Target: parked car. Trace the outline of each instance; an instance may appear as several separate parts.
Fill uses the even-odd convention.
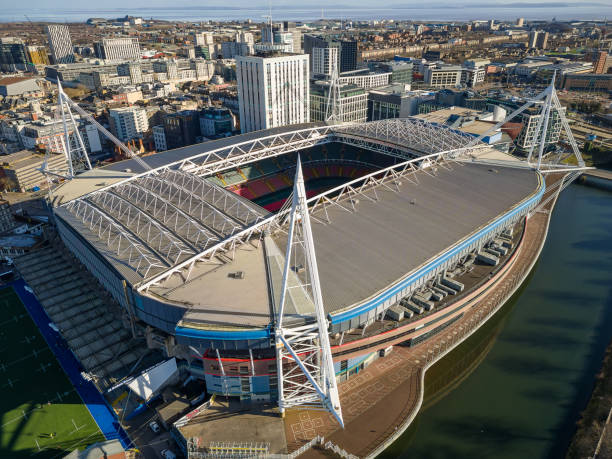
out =
[[[161,430],[159,424],[155,421],[151,421],[148,425],[151,431],[155,433],[159,433]]]

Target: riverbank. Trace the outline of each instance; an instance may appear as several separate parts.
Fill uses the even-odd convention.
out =
[[[601,370],[596,376],[595,385],[591,398],[587,406],[581,414],[581,417],[577,424],[577,430],[568,449],[566,457],[570,459],[591,457],[596,458],[605,458],[612,457],[612,426],[606,423],[612,409],[612,341],[606,351]]]
[[[612,171],[605,169],[596,169],[592,170],[589,170],[583,173],[578,180],[579,183],[589,186],[591,186],[602,189],[608,191],[612,191]]]

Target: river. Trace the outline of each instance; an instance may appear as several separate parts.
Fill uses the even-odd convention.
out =
[[[423,411],[408,430],[386,452],[382,457],[427,458],[562,458],[573,435],[576,421],[588,401],[606,347],[612,338],[612,193],[580,185],[572,185],[561,194],[553,214],[547,241],[537,265],[523,287],[481,331],[430,371],[426,379],[426,398]]]

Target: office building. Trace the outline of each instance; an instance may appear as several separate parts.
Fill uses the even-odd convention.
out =
[[[367,94],[364,89],[354,85],[347,84],[339,86],[339,97],[336,103],[339,105],[335,108],[328,105],[335,102],[328,97],[329,93],[330,83],[327,81],[316,81],[311,85],[310,92],[311,121],[325,121],[334,113],[340,115],[340,122],[365,122],[367,117]]]
[[[297,28],[295,22],[285,21],[283,23],[284,30],[291,33],[292,35],[293,48],[293,52],[298,54],[302,53],[302,34],[301,30]]]
[[[184,110],[179,112],[167,115],[164,120],[164,125],[165,137],[167,149],[172,149],[194,144],[197,138],[201,135],[200,130],[200,120],[199,113],[194,110]]]
[[[212,138],[231,135],[235,127],[235,117],[229,109],[225,108],[216,108],[212,107],[203,110],[200,115],[200,131],[202,135],[208,138]]]
[[[370,70],[380,73],[390,73],[390,83],[393,84],[400,83],[407,84],[411,84],[414,66],[413,62],[405,61],[389,61],[385,62],[373,62],[369,64]]]
[[[0,95],[5,97],[9,96],[34,97],[42,97],[43,92],[38,84],[37,85],[36,79],[24,76],[12,76],[10,77],[0,78]]]
[[[429,103],[433,102],[435,97],[433,92],[420,90],[416,91],[406,91],[404,83],[394,84],[368,91],[368,110],[367,121],[374,121],[393,118],[404,118],[418,114],[418,108],[420,104]]]
[[[109,110],[109,120],[112,133],[123,142],[137,138],[142,138],[144,133],[148,130],[149,126],[145,110],[141,108],[133,107],[127,107]]]
[[[3,233],[15,227],[16,226],[16,222],[11,211],[11,207],[9,202],[3,199],[0,199],[0,233]]]
[[[540,107],[532,107],[521,114],[523,126],[519,134],[516,139],[516,143],[519,150],[524,152],[529,150],[533,146],[538,147],[540,143],[537,128],[541,116],[540,111]],[[545,145],[556,144],[559,140],[562,126],[561,122],[561,118],[557,109],[553,109],[550,114],[548,123],[548,127],[546,131]],[[565,114],[566,109],[564,106],[561,111]]]
[[[136,62],[130,62],[128,63],[124,63],[117,66],[117,72],[119,76],[129,76],[130,78],[131,84],[139,84],[143,82],[143,78],[141,65]]]
[[[352,84],[367,89],[388,85],[390,82],[391,73],[389,72],[383,73],[371,71],[367,69],[363,69],[342,73],[339,78],[339,82],[342,84]]]
[[[241,132],[245,133],[257,130],[300,123],[309,122],[310,114],[308,55],[269,53],[253,56],[238,56],[236,62]]]
[[[353,40],[340,40],[340,71],[343,72],[353,71],[353,70],[357,69],[357,42]]]
[[[520,17],[522,18],[517,18],[516,25],[518,27],[523,27],[524,25],[524,18]]]
[[[588,73],[586,74],[566,74],[563,78],[562,87],[566,90],[598,92],[598,91],[605,92],[612,91],[612,74],[602,74]]]
[[[96,57],[110,61],[140,60],[141,54],[138,38],[132,37],[126,37],[124,38],[104,38],[99,42],[95,42],[94,46]]]
[[[0,177],[7,179],[4,184],[5,190],[10,191],[24,192],[30,190],[35,187],[46,187],[48,183],[47,178],[40,170],[43,166],[46,155],[27,150],[22,150],[2,157],[0,161]],[[53,154],[48,156],[47,167],[52,170],[66,170],[66,157],[62,154]],[[2,223],[6,225],[10,224],[10,220]]]
[[[338,56],[339,48],[329,47],[327,48],[313,48],[313,53],[312,57],[313,61],[313,75],[322,75],[331,76],[335,68],[339,73],[338,66]]]
[[[26,71],[28,62],[24,43],[19,39],[12,37],[7,37],[3,38],[0,38],[0,71],[5,72]]]
[[[51,24],[46,26],[46,31],[54,64],[67,64],[74,63],[75,61],[72,43],[68,26],[64,24]]]
[[[460,84],[461,80],[462,68],[458,66],[442,64],[436,64],[438,65],[428,67],[425,69],[424,80],[427,85],[433,88],[439,88],[454,87]]]
[[[41,148],[49,152],[65,154],[66,150],[64,129],[62,121],[37,121],[23,125],[18,135],[20,143],[25,149],[33,150]],[[76,117],[80,134],[88,153],[97,152],[102,150],[99,133],[96,127]],[[68,126],[68,136],[71,150],[77,150],[81,147],[70,123]]]
[[[484,82],[485,78],[485,67],[463,67],[461,71],[461,83],[469,87],[473,87],[480,84]]]
[[[269,44],[284,45],[283,52],[297,53],[298,54],[302,52],[301,47],[302,35],[301,30],[296,28],[295,23],[289,21],[285,21],[282,23],[267,24],[261,29],[262,39],[262,43]]]

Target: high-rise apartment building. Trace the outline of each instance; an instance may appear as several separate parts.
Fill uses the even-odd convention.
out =
[[[30,63],[34,65],[48,65],[50,64],[46,48],[43,46],[27,46],[27,55]]]
[[[149,129],[148,121],[145,110],[141,108],[133,107],[126,107],[109,110],[109,119],[111,127],[111,130],[115,136],[124,142],[136,138],[142,138],[144,132],[145,132]]]
[[[138,38],[132,37],[127,37],[123,38],[103,38],[102,41],[94,43],[95,53],[98,58],[112,61],[139,60],[141,57],[141,52]]]
[[[540,140],[537,130],[541,115],[538,107],[532,107],[521,114],[523,127],[516,139],[516,143],[519,151],[524,152],[528,150],[533,146],[535,147],[539,146]],[[549,117],[545,140],[545,145],[555,144],[559,141],[562,125],[561,118],[557,109],[552,109]],[[565,117],[566,108],[562,107],[561,111]]]
[[[528,47],[531,49],[546,49],[547,47],[548,36],[549,36],[548,32],[532,30],[529,35]]]
[[[165,133],[165,129],[163,125],[157,125],[153,126],[152,130],[155,148],[157,152],[168,150]]]
[[[313,48],[312,52],[313,72],[314,75],[324,75],[331,76],[334,69],[339,72],[338,65],[338,55],[339,49],[334,47],[329,47],[327,48]]]
[[[283,24],[284,30],[291,33],[293,37],[294,53],[298,53],[298,54],[302,53],[302,31],[296,27],[296,23],[288,21],[284,21]]]
[[[241,131],[244,133],[264,129],[306,122],[310,121],[309,67],[307,54],[262,53],[254,56],[240,56],[236,58],[236,67]]]
[[[197,46],[206,46],[214,44],[214,41],[213,34],[209,32],[204,32],[200,33],[194,33],[193,36],[194,45]]]
[[[608,63],[609,57],[608,52],[599,50],[592,54],[593,69],[593,73],[599,74],[603,74],[607,72],[609,66]]]
[[[222,54],[224,58],[233,58],[238,55],[244,56],[254,54],[254,38],[252,33],[246,32],[240,32],[235,34],[235,41],[222,42]]]
[[[339,63],[339,72],[345,72],[352,71],[357,69],[357,42],[350,40],[337,40],[330,37],[319,36],[317,35],[305,34],[304,37],[303,44],[304,52],[310,56],[310,67],[313,71],[313,48],[325,48],[334,47],[339,49],[338,55]]]
[[[46,31],[50,46],[52,56],[55,64],[65,64],[74,63],[75,61],[72,43],[68,26],[64,24],[51,24],[46,26]]]

